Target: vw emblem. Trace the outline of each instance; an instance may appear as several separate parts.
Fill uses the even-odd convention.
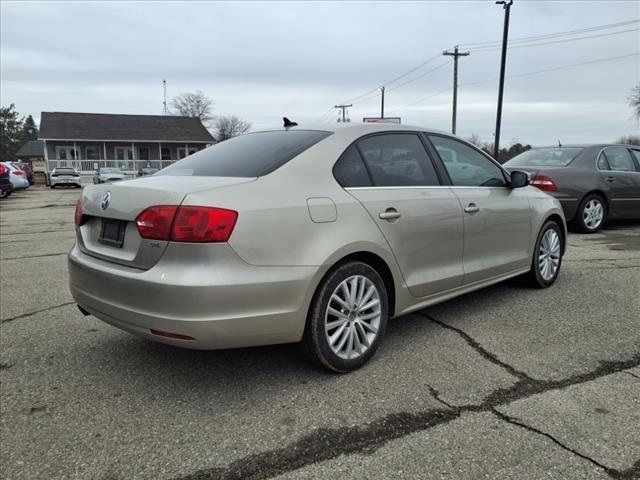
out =
[[[109,206],[111,198],[111,194],[108,190],[102,197],[101,202],[101,209],[104,210]]]

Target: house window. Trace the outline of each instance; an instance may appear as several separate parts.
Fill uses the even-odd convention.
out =
[[[179,147],[178,150],[178,158],[180,159],[184,158],[189,155],[196,153],[198,149],[194,147],[187,147],[189,148],[183,147]]]
[[[171,154],[171,149],[167,147],[162,147],[161,150],[161,160],[170,160],[172,159]]]
[[[149,154],[149,148],[147,147],[139,147],[138,150],[138,160],[145,160],[145,161],[150,159]]]
[[[89,160],[96,160],[100,158],[100,150],[98,146],[87,146],[86,149],[86,159]]]
[[[133,160],[133,153],[131,147],[115,147],[115,159],[118,160]]]
[[[56,146],[56,158],[59,160],[73,160],[80,159],[79,151],[72,146]]]

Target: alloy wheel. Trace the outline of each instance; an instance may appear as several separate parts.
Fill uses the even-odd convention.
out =
[[[582,212],[584,225],[591,230],[597,229],[601,224],[604,217],[604,207],[601,201],[595,198],[593,198],[587,202]]]
[[[330,297],[325,315],[325,337],[330,348],[338,357],[349,360],[357,358],[364,354],[371,346],[378,335],[381,318],[381,302],[380,293],[374,283],[366,277],[361,275],[352,275],[341,282],[336,288]]]
[[[561,250],[561,244],[559,236],[555,229],[549,228],[544,234],[540,242],[538,254],[538,264],[541,277],[546,281],[553,279],[559,267]]]

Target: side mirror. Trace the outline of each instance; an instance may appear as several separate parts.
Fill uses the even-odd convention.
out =
[[[529,176],[526,172],[515,170],[510,173],[510,184],[511,188],[520,188],[529,185]]]

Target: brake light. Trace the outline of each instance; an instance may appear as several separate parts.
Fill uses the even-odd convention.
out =
[[[136,220],[138,231],[143,238],[161,240],[168,240],[178,242],[207,243],[228,241],[233,230],[238,216],[236,211],[212,207],[194,206],[155,206],[148,208],[139,214]]]
[[[85,221],[85,217],[83,211],[83,206],[82,199],[79,199],[76,204],[74,216],[74,222],[77,227],[81,226],[84,222]]]
[[[234,228],[237,218],[237,211],[211,207],[189,206],[181,206],[178,209],[171,233],[171,240],[179,242],[227,242]]]
[[[139,234],[144,238],[159,240],[169,240],[171,231],[171,226],[173,222],[178,206],[155,206],[146,209],[137,216],[136,223]]]
[[[543,175],[537,175],[531,180],[531,185],[535,186],[543,191],[557,191],[557,187],[553,179],[547,176]]]
[[[0,175],[3,175],[7,173],[8,171],[7,167],[3,166],[5,165],[0,164]]]

